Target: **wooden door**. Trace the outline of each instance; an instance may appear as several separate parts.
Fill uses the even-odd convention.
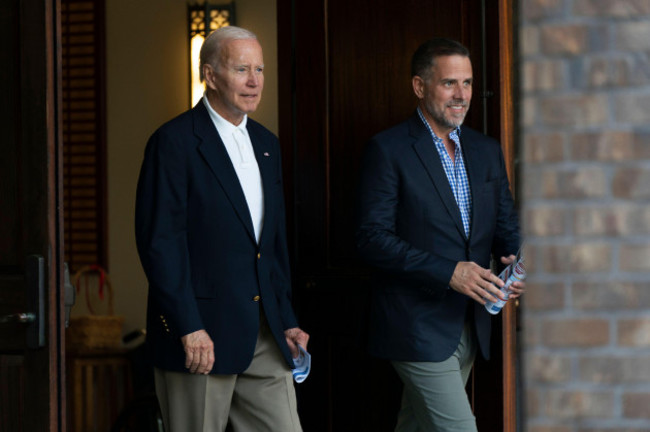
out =
[[[470,49],[475,77],[474,95],[466,124],[502,139],[501,107],[504,96],[500,84],[502,75],[500,27],[512,25],[503,21],[503,4],[485,11],[482,0],[445,1],[329,0],[312,1],[278,0],[280,103],[280,139],[283,149],[295,281],[294,296],[301,325],[311,333],[310,350],[313,356],[313,372],[309,379],[298,387],[300,411],[305,431],[393,431],[400,402],[401,384],[390,366],[365,354],[364,343],[369,292],[369,271],[357,258],[354,245],[354,215],[358,165],[366,143],[374,134],[404,120],[414,112],[416,105],[410,82],[410,57],[419,44],[434,36],[446,36],[460,40]],[[493,352],[495,359],[488,363],[478,363],[469,390],[481,430],[509,430],[504,425],[515,413],[503,401],[504,364],[513,360],[510,350],[505,357],[500,350],[503,329],[500,317],[495,320]]]
[[[47,0],[3,0],[0,5],[0,123],[2,150],[0,158],[0,286],[0,431],[15,432],[63,431],[64,426],[62,336],[63,309],[62,284],[60,199],[61,191],[58,125],[59,120],[58,87],[58,2]]]

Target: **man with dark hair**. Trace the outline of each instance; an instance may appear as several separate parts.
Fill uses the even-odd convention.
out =
[[[167,432],[223,432],[229,423],[234,431],[301,432],[291,371],[300,344],[306,350],[309,336],[299,328],[292,307],[286,235],[280,148],[276,137],[260,124],[246,117],[259,105],[264,82],[262,49],[254,34],[242,28],[225,27],[210,34],[202,46],[200,58],[201,77],[207,85],[204,97],[195,107],[160,127],[148,142],[138,184],[136,210],[136,236],[139,255],[149,283],[147,322],[147,342],[152,351],[155,370],[156,389]]]
[[[499,289],[504,283],[488,269],[492,255],[505,264],[511,263],[519,247],[518,220],[514,208],[502,152],[498,142],[462,125],[472,97],[473,74],[468,50],[457,41],[437,37],[419,47],[412,58],[412,88],[419,102],[416,112],[406,121],[375,136],[367,147],[361,170],[359,227],[357,233],[357,245],[361,257],[378,269],[373,285],[369,345],[371,354],[390,360],[405,386],[396,431],[476,431],[476,423],[464,388],[477,351],[489,358],[490,316],[483,306],[487,300],[505,299]],[[513,284],[510,299],[523,293],[524,283]]]

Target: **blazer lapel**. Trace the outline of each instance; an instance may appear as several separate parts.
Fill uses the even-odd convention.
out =
[[[240,220],[245,226],[250,236],[256,242],[252,220],[245,196],[234,168],[222,140],[210,118],[206,108],[202,101],[193,109],[194,125],[195,134],[201,139],[198,149],[213,173],[217,178]]]
[[[431,179],[435,188],[460,234],[467,239],[463,225],[460,211],[457,204],[447,177],[435,145],[428,131],[421,121],[417,114],[410,118],[409,126],[411,134],[416,140],[412,146],[423,164]]]
[[[478,214],[477,209],[480,210],[481,201],[483,197],[479,196],[478,191],[479,187],[475,184],[478,180],[479,176],[478,174],[482,158],[479,146],[474,142],[467,140],[463,140],[463,134],[461,129],[460,138],[461,142],[470,191],[472,199],[472,204],[470,214],[470,236],[475,226],[476,215]]]

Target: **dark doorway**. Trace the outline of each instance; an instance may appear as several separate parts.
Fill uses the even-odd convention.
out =
[[[0,2],[0,29],[3,48],[0,52],[0,129],[2,133],[2,156],[0,160],[0,270],[0,431],[63,431],[64,361],[62,354],[63,306],[62,280],[60,144],[59,111],[59,52],[58,1],[36,0],[9,0]]]

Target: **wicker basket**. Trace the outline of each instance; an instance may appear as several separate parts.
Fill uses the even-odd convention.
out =
[[[71,317],[69,326],[66,331],[66,346],[68,350],[80,351],[116,349],[122,347],[122,332],[124,317],[114,315],[113,300],[114,295],[111,280],[107,273],[100,267],[95,265],[82,267],[74,276],[73,283],[77,290],[78,295],[84,292],[81,288],[81,282],[85,277],[85,298],[90,314],[76,317]],[[107,315],[97,315],[92,306],[88,290],[88,277],[93,273],[98,275],[93,279],[98,280],[97,288],[101,294],[106,287]]]

